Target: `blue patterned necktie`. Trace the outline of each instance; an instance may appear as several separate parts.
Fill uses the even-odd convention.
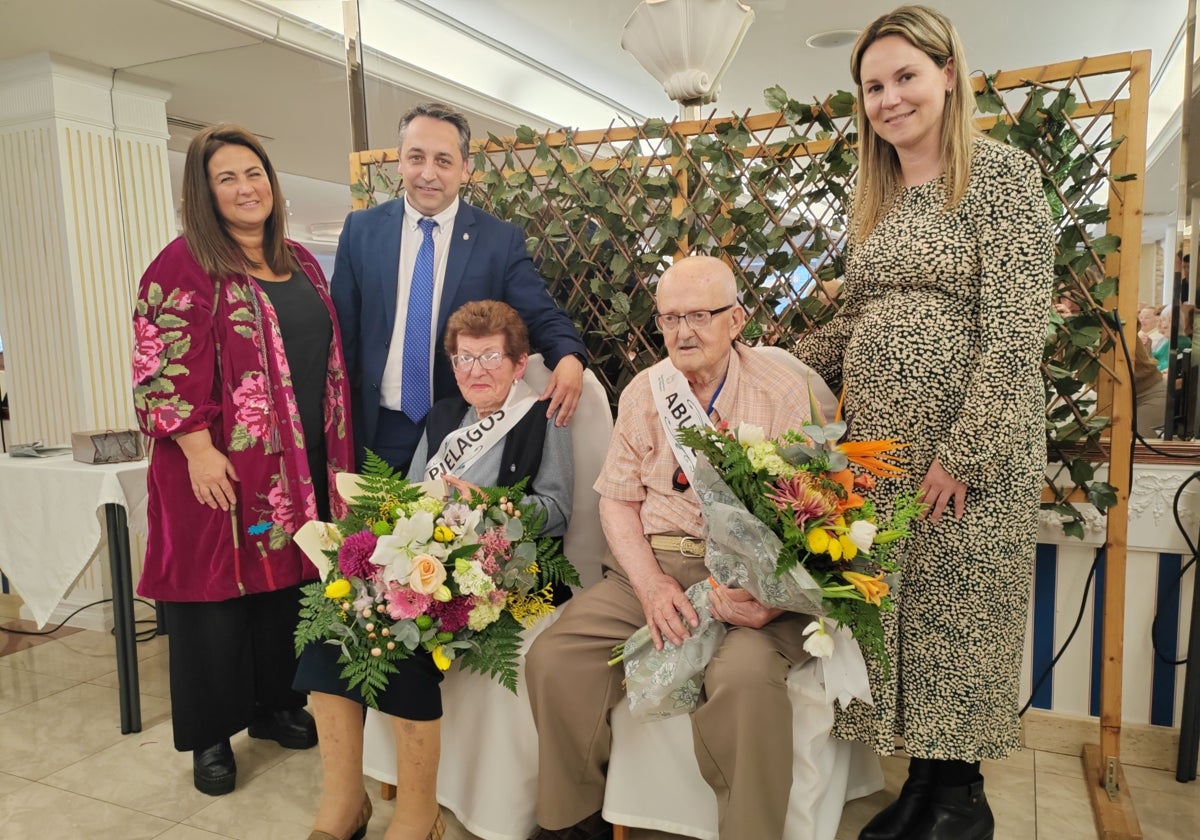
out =
[[[401,410],[415,423],[420,422],[430,410],[430,350],[434,285],[434,245],[432,234],[438,223],[431,218],[421,218],[418,223],[423,233],[423,239],[416,256],[410,287],[403,346],[401,392]]]

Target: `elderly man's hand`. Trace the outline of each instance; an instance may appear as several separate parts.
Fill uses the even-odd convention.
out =
[[[699,618],[680,584],[668,575],[659,573],[640,586],[635,586],[635,592],[641,603],[656,651],[663,649],[663,637],[678,646],[690,635],[689,626],[694,629],[699,623]]]
[[[782,610],[765,606],[754,599],[748,591],[741,589],[731,589],[721,585],[709,593],[709,604],[712,615],[719,620],[728,624],[755,629],[761,628],[782,614]]]
[[[550,397],[551,401],[547,414],[548,419],[557,415],[555,422],[557,426],[564,426],[568,424],[578,405],[582,391],[583,365],[578,357],[571,355],[562,358],[554,369],[546,388],[539,398],[543,400]]]

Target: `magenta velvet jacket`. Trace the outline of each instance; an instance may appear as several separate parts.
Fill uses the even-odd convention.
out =
[[[230,275],[214,282],[193,259],[183,238],[176,238],[156,257],[140,281],[134,317],[133,381],[135,406],[142,430],[153,439],[148,476],[148,544],[138,594],[164,601],[215,601],[284,588],[318,576],[293,542],[292,535],[306,519],[316,519],[316,503],[289,371],[276,315],[266,295],[251,277]],[[288,242],[305,273],[319,293],[334,324],[324,399],[324,430],[331,497],[336,497],[334,474],[353,468],[353,449],[347,413],[349,394],[338,324],[323,273],[312,255],[299,244]],[[238,477],[236,515],[198,503],[192,492],[186,457],[171,436],[208,428],[216,448],[229,456]],[[330,498],[335,516],[344,511],[340,499]]]

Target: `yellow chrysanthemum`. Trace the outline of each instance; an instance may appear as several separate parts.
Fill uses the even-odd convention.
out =
[[[841,548],[842,557],[847,561],[854,559],[858,552],[858,547],[850,538],[848,534],[839,534],[837,541]]]
[[[815,554],[822,554],[826,553],[830,540],[830,534],[822,528],[818,527],[814,527],[806,534],[806,543],[809,551]]]
[[[831,537],[828,542],[826,552],[834,562],[841,560],[843,552],[841,543],[837,537]]]
[[[326,587],[324,591],[325,597],[333,600],[337,600],[345,597],[350,594],[352,587],[348,580],[343,578],[331,582]]]

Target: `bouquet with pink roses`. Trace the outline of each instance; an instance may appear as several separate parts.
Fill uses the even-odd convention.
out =
[[[307,522],[295,539],[322,572],[322,581],[305,586],[295,638],[297,653],[313,641],[340,645],[343,678],[374,708],[377,694],[397,670],[392,663],[423,648],[443,671],[457,659],[465,667],[490,675],[515,693],[521,630],[553,610],[551,591],[554,583],[579,584],[578,574],[561,553],[559,541],[540,536],[544,515],[534,506],[522,506],[523,482],[512,488],[486,488],[468,501],[448,502],[397,476],[386,464],[369,452],[363,476],[339,475],[338,488],[349,505],[349,513],[336,523]]]

